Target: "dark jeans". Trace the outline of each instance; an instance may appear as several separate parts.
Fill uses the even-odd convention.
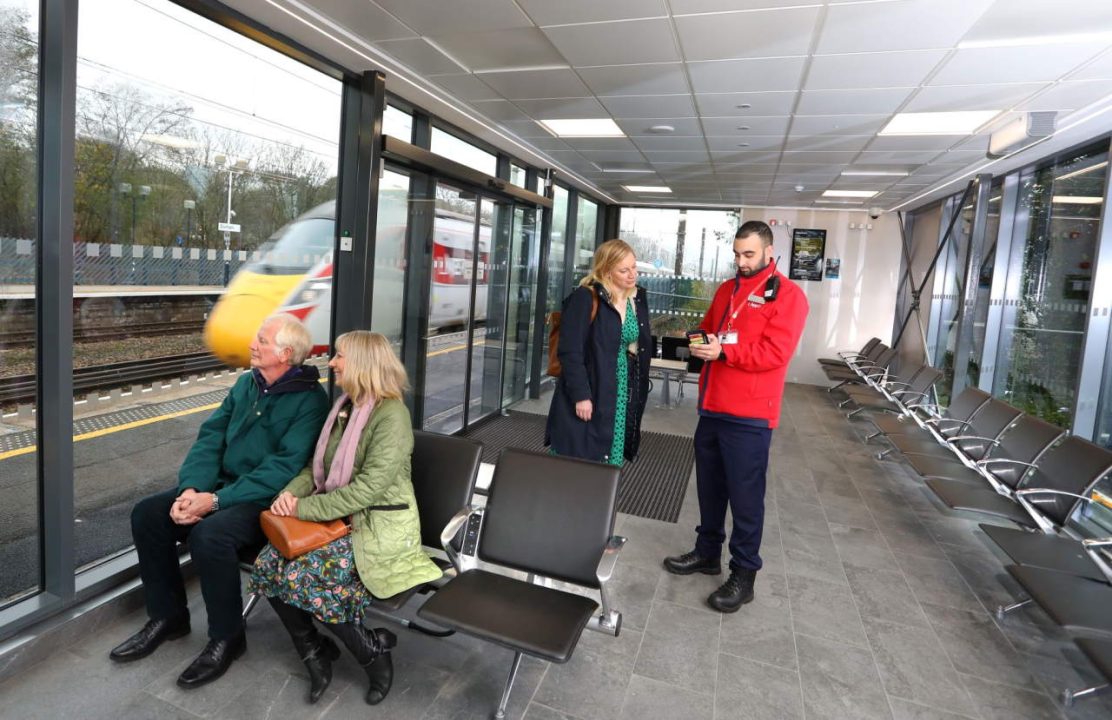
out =
[[[709,417],[700,417],[694,439],[700,519],[695,550],[703,557],[719,558],[725,537],[725,515],[728,506],[734,519],[729,544],[731,569],[760,570],[762,563],[759,552],[763,532],[764,504],[768,459],[772,430]]]
[[[132,531],[145,593],[147,613],[151,619],[178,619],[188,615],[184,584],[179,565],[177,543],[188,540],[194,569],[199,579],[208,617],[208,634],[211,640],[223,640],[234,636],[242,630],[242,603],[237,551],[241,548],[261,545],[265,541],[259,525],[259,514],[266,506],[251,504],[242,504],[222,509],[193,525],[177,525],[169,518],[169,511],[179,491],[174,489],[144,498],[137,503],[131,514]]]

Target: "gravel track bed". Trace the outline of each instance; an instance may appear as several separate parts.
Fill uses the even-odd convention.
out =
[[[205,350],[201,333],[179,335],[157,336],[74,343],[74,366],[80,368],[109,363],[146,358],[164,357]],[[0,349],[0,377],[34,374],[35,370],[35,347]]]

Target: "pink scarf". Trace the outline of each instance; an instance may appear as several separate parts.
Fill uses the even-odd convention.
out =
[[[345,392],[335,403],[320,433],[313,457],[313,466],[314,494],[330,492],[349,484],[352,476],[356,452],[363,430],[375,405],[375,397],[370,397],[363,405],[353,406],[352,415],[344,430],[331,462],[327,477],[324,472],[324,459],[331,433],[340,411],[350,399]]]

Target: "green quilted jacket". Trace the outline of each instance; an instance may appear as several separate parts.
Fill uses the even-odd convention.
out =
[[[418,585],[438,579],[443,574],[422,550],[419,519],[411,478],[411,455],[414,443],[409,412],[400,400],[385,400],[375,407],[359,441],[350,484],[328,493],[313,495],[312,461],[284,489],[299,498],[296,515],[303,520],[324,521],[351,515],[354,556],[360,578],[375,597],[386,598]],[[329,468],[343,431],[337,422],[332,431],[324,458],[324,467]]]

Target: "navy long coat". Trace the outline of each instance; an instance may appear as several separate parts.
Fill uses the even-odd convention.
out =
[[[599,296],[598,312],[594,322],[590,321],[592,298],[589,288],[578,287],[565,299],[561,319],[558,353],[562,369],[551,403],[547,421],[546,442],[556,454],[603,462],[608,461],[612,446],[617,396],[617,368],[621,330],[621,317],[609,301],[609,295],[600,284],[594,287]],[[646,289],[639,287],[633,300],[639,328],[637,361],[630,376],[630,395],[627,407],[627,440],[624,452],[626,459],[633,460],[639,447],[641,418],[648,393],[651,338]],[[592,400],[593,412],[590,422],[584,422],[575,415],[575,402],[586,399]]]

